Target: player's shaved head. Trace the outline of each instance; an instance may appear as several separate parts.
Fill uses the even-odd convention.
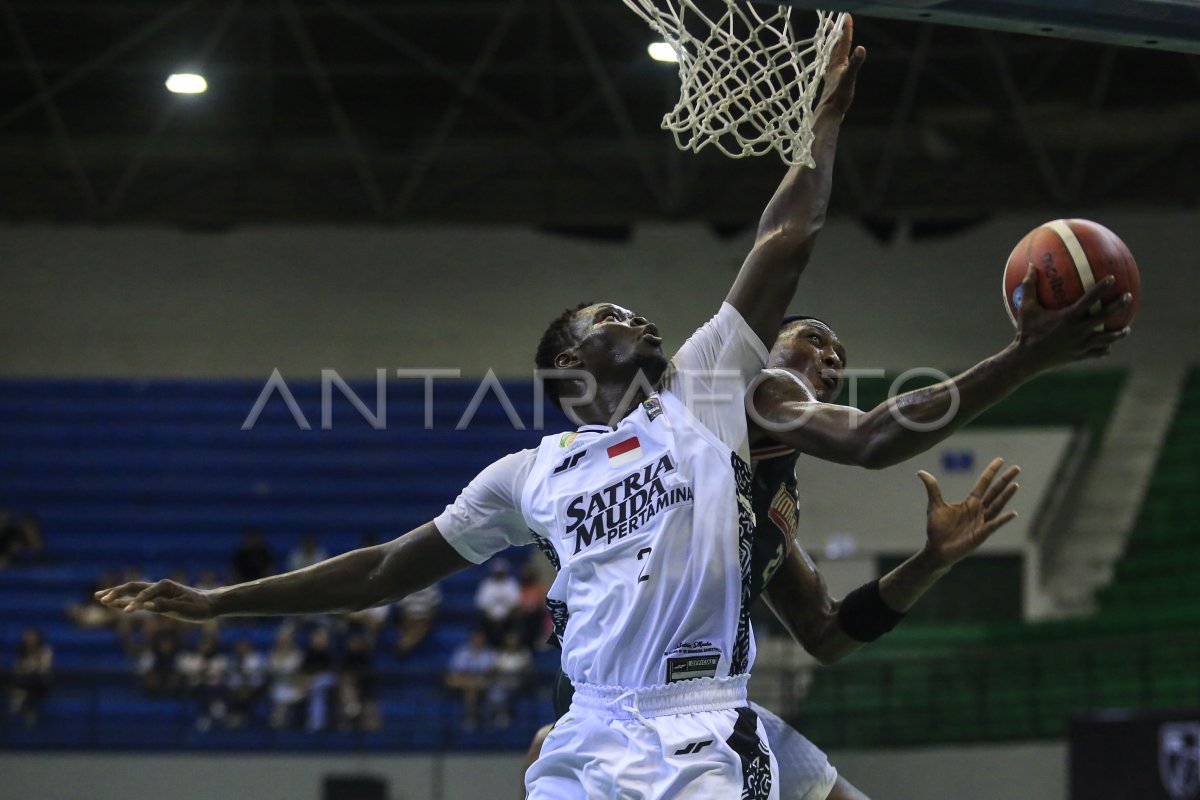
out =
[[[578,312],[596,304],[590,301],[584,301],[572,308],[567,308],[552,320],[544,332],[539,342],[535,356],[535,365],[538,370],[547,371],[555,369],[555,360],[558,354],[573,347],[578,343],[573,328]],[[552,401],[558,404],[560,388],[559,381],[548,381],[545,385],[545,391]]]
[[[823,320],[814,316],[799,314],[791,314],[784,317],[779,331],[781,335],[796,325],[803,322],[823,329],[836,337],[836,334],[830,325]]]

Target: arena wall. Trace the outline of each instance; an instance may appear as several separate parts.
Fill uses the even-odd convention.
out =
[[[463,800],[475,798],[501,799],[520,796],[520,755],[431,757],[422,755],[368,756],[341,755],[297,756],[109,754],[105,755],[37,754],[0,754],[0,774],[4,774],[2,797],[73,800],[85,784],[89,800],[106,800],[166,796],[176,800],[240,800],[320,800],[323,776],[370,775],[384,778],[390,786],[390,800]],[[1066,800],[1067,748],[1059,743],[1032,744],[887,751],[830,753],[831,760],[851,781],[870,796],[892,800],[928,800],[932,798],[970,798],[974,800]]]
[[[505,376],[527,375],[538,338],[550,316],[580,299],[614,299],[652,317],[675,346],[717,307],[749,246],[753,233],[722,240],[702,226],[683,224],[639,227],[628,241],[604,241],[517,228],[369,227],[248,228],[222,232],[30,225],[0,229],[0,374],[11,376],[267,376],[277,366],[287,378],[314,377],[325,367],[347,376],[373,375],[377,368],[448,366],[476,376],[490,368]],[[855,367],[966,366],[1004,346],[1012,332],[1000,300],[1001,269],[1014,243],[1041,219],[1007,216],[952,236],[919,240],[903,233],[886,246],[852,220],[833,220],[823,235],[794,307],[827,318],[842,335]],[[1119,347],[1110,363],[1139,365],[1200,360],[1193,296],[1200,265],[1200,230],[1194,213],[1106,213],[1102,219],[1127,240],[1142,267],[1144,290],[1135,346]]]

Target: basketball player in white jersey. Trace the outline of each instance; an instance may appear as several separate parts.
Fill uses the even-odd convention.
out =
[[[779,453],[777,445],[750,451],[754,470],[753,497],[757,521],[752,562],[752,598],[769,586],[782,620],[791,632],[804,631],[802,643],[827,663],[837,660],[865,642],[851,638],[840,630],[836,614],[839,603],[830,599],[818,572],[793,537],[797,534],[795,452]],[[996,458],[984,471],[970,495],[962,503],[948,504],[942,500],[936,478],[920,472],[928,494],[926,545],[922,553],[893,570],[879,582],[890,601],[907,610],[956,560],[971,552],[1015,516],[1015,512],[1001,513],[1018,489],[1013,482],[1020,469],[1012,466],[996,480],[1002,461]],[[865,796],[837,771],[818,747],[772,712],[756,704],[749,704],[761,722],[778,764],[781,800],[867,800]],[[555,716],[560,719],[570,713],[572,686],[560,672],[555,685],[554,702]],[[546,725],[537,733],[526,757],[526,768],[534,762],[552,725]],[[818,629],[810,623],[823,614],[830,615]],[[936,569],[928,556],[935,553],[943,554]],[[889,607],[883,617],[893,620],[898,614]],[[778,569],[784,562],[792,562],[787,569]],[[829,647],[840,639],[835,653]]]
[[[993,484],[1002,462],[992,461],[964,503],[945,504],[934,477],[921,473],[928,495],[928,526],[925,547],[892,572],[855,590],[840,601],[831,598],[817,569],[795,539],[797,501],[796,461],[801,453],[832,461],[882,469],[928,450],[1035,375],[1073,361],[1099,356],[1130,331],[1108,332],[1096,329],[1108,318],[1122,311],[1132,299],[1127,295],[1101,308],[1092,306],[1108,284],[1098,286],[1071,308],[1056,312],[1041,308],[1031,287],[1027,285],[1014,342],[1002,352],[946,382],[902,395],[868,412],[829,404],[840,393],[847,352],[833,330],[820,319],[798,315],[786,317],[750,407],[753,474],[753,503],[756,515],[751,574],[751,599],[762,593],[791,634],[822,663],[833,663],[887,632],[942,575],[1016,515],[1000,513],[1016,491],[1017,467],[1010,468]],[[806,800],[862,800],[866,797],[835,771],[817,747],[770,712],[754,705],[781,766],[781,796]],[[570,684],[560,677],[556,693],[556,715],[561,717],[569,703]],[[958,411],[945,419],[952,393],[958,395]],[[940,426],[912,426],[904,421],[944,420]],[[549,726],[536,736],[530,757],[538,750]],[[1031,269],[1027,283],[1037,277]]]
[[[577,718],[553,731],[527,778],[528,797],[540,800],[673,797],[778,800],[776,766],[755,713],[746,706],[746,681],[755,656],[748,609],[752,531],[748,431],[742,399],[750,380],[761,370],[825,217],[836,141],[866,51],[852,44],[851,23],[831,58],[815,117],[814,168],[791,168],[763,213],[753,247],[719,311],[668,361],[657,327],[616,303],[593,304],[566,313],[538,349],[538,365],[560,371],[546,389],[583,423],[576,431],[545,437],[539,447],[504,457],[484,470],[440,516],[386,545],[357,550],[295,572],[204,592],[169,581],[128,583],[97,594],[102,603],[128,611],[146,610],[193,621],[233,615],[304,614],[362,609],[397,599],[506,548],[535,542],[561,569],[549,593],[565,671],[576,685]]]

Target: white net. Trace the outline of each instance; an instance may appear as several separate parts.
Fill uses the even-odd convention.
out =
[[[765,154],[774,149],[788,165],[812,165],[813,111],[821,78],[842,31],[846,15],[817,10],[814,35],[807,38],[797,37],[792,28],[792,6],[757,5],[737,0],[623,0],[676,50],[682,89],[676,107],[663,117],[662,128],[671,131],[680,149],[697,151],[710,144],[732,158]],[[796,12],[809,20],[813,12]]]

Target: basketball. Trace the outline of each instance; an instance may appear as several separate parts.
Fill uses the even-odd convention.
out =
[[[1037,297],[1043,308],[1061,309],[1077,301],[1097,282],[1110,275],[1115,277],[1115,284],[1100,296],[1104,303],[1112,302],[1127,292],[1132,293],[1132,301],[1126,310],[1106,321],[1106,329],[1119,330],[1129,324],[1137,309],[1140,285],[1138,268],[1128,247],[1112,231],[1093,221],[1081,219],[1059,219],[1041,225],[1022,238],[1010,255],[1004,272],[1003,289],[1006,309],[1015,326],[1022,292],[1022,284],[1031,266],[1038,266]]]

